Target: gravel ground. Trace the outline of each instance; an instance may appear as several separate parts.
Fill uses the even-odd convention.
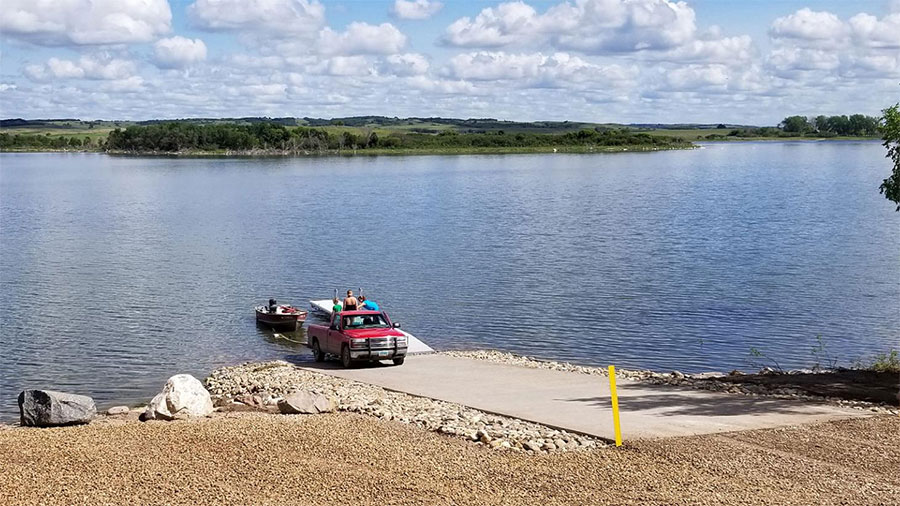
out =
[[[324,395],[335,400],[338,410],[370,415],[384,420],[394,420],[444,434],[461,437],[477,445],[484,445],[498,450],[545,453],[582,450],[606,444],[600,440],[509,417],[490,414],[458,404],[391,391],[372,385],[304,370],[282,360],[220,368],[206,378],[205,383],[217,406],[226,411],[242,406],[254,409],[272,410],[279,400],[291,392],[304,391]]]
[[[180,504],[466,504],[896,504],[900,501],[900,417],[884,416],[789,428],[650,441],[634,441],[621,448],[603,447],[587,451],[535,455],[496,451],[402,423],[349,413],[314,415],[270,415],[255,413],[218,413],[209,419],[144,423],[109,418],[86,426],[48,429],[4,428],[0,431],[0,504],[118,504],[126,502]]]

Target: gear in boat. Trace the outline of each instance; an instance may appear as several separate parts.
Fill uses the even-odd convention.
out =
[[[281,330],[296,330],[307,318],[308,312],[294,307],[290,305],[283,304],[279,305],[275,299],[269,299],[268,305],[260,305],[255,308],[257,322]]]

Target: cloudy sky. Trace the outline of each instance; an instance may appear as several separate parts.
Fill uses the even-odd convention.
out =
[[[875,114],[900,99],[900,0],[843,1],[745,0],[576,0],[492,2],[417,0],[357,1],[291,0],[3,0],[0,23],[0,116],[32,118],[133,119],[256,116],[334,117],[355,115],[485,117],[518,120],[572,120],[606,122],[719,122],[775,124],[787,114]]]

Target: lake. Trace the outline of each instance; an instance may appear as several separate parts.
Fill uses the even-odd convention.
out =
[[[288,158],[147,158],[81,154],[1,154],[0,164],[0,420],[17,417],[15,396],[24,388],[51,388],[92,395],[100,406],[148,401],[173,373],[188,372],[201,377],[217,366],[264,359],[310,360],[302,332],[280,336],[256,326],[252,307],[271,298],[305,307],[310,300],[361,287],[409,331],[437,349],[495,348],[536,357],[596,365],[688,371],[751,369],[772,363],[750,353],[755,348],[785,368],[812,366],[817,337],[841,364],[900,345],[900,213],[876,189],[891,167],[877,142],[749,142],[708,144],[697,150],[595,155],[533,155]]]

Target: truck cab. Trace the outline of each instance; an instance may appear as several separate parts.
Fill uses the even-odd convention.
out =
[[[392,360],[395,365],[401,365],[405,359],[408,343],[407,336],[399,330],[399,324],[392,323],[387,314],[380,311],[362,311],[346,311],[332,314],[328,325],[310,325],[308,331],[308,341],[316,361],[323,362],[327,354],[338,356],[344,367],[350,367],[355,363],[366,361]]]

